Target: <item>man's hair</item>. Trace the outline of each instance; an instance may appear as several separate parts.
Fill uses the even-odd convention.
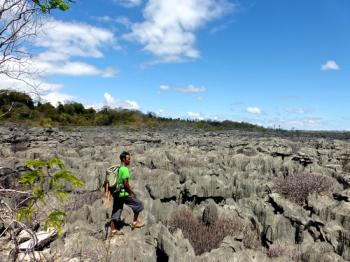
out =
[[[123,151],[120,155],[120,160],[123,162],[126,158],[127,155],[131,156],[130,155],[130,153],[125,151]]]

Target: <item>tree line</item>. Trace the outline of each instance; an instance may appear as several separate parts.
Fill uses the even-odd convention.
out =
[[[42,127],[73,126],[117,126],[140,127],[179,127],[197,128],[210,130],[233,129],[240,129],[256,131],[264,130],[264,128],[253,124],[241,122],[227,121],[198,120],[161,117],[152,112],[146,113],[136,110],[131,110],[119,108],[114,108],[104,107],[100,110],[96,110],[92,108],[85,108],[83,104],[77,102],[59,103],[56,107],[47,102],[36,102],[27,94],[20,92],[9,90],[1,90],[0,95],[0,123],[11,122],[21,124],[33,125]]]

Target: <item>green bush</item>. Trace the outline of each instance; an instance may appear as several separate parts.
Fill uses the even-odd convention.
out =
[[[69,192],[65,185],[67,183],[74,187],[83,187],[84,182],[73,175],[70,171],[66,170],[64,164],[60,159],[55,157],[47,161],[37,160],[30,160],[26,162],[26,166],[30,171],[24,174],[20,178],[20,184],[22,185],[24,190],[29,190],[31,193],[26,206],[20,208],[17,214],[17,220],[20,221],[24,220],[28,223],[31,223],[33,217],[37,217],[39,213],[43,213],[44,212],[43,208],[38,205],[39,201],[44,206],[48,196],[53,194],[56,198],[62,202],[67,200],[69,197]],[[55,209],[48,214],[45,223],[45,228],[54,227],[60,235],[64,222],[66,214],[63,210]]]

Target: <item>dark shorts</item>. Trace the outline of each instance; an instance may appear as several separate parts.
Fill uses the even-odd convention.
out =
[[[121,197],[123,198],[118,197],[114,197],[113,200],[113,206],[111,219],[118,221],[120,221],[123,208],[124,203],[125,204],[131,208],[133,210],[134,214],[139,214],[144,208],[143,203],[139,200],[137,198],[133,198],[129,196],[125,197]]]

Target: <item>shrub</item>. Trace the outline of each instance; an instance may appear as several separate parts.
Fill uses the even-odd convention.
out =
[[[17,221],[25,221],[27,224],[31,222],[41,214],[46,213],[38,204],[40,202],[45,205],[49,195],[53,195],[54,197],[62,202],[67,201],[71,192],[66,188],[65,183],[69,184],[74,187],[82,187],[85,183],[75,176],[69,171],[65,169],[63,162],[59,158],[55,157],[47,161],[37,160],[30,160],[26,162],[26,167],[29,171],[21,175],[19,182],[23,187],[24,190],[29,190],[30,195],[27,200],[27,205],[18,209],[17,215]],[[45,228],[53,227],[57,230],[59,234],[62,232],[62,227],[64,226],[65,222],[66,213],[55,208],[47,217],[45,221]],[[50,199],[51,203],[53,200],[51,197]]]
[[[289,251],[288,247],[284,244],[279,243],[277,242],[278,243],[273,243],[269,248],[266,253],[268,257],[273,258],[281,257],[287,254]]]
[[[318,194],[325,193],[329,192],[331,188],[334,181],[332,178],[322,175],[311,173],[300,173],[283,177],[279,177],[274,180],[274,184],[272,188],[273,191],[280,194],[289,199],[299,204],[303,204],[303,203],[307,198],[310,194],[314,193]]]
[[[242,232],[244,229],[244,225],[242,221],[237,217],[222,217],[217,219],[214,224],[207,225],[203,224],[195,217],[191,211],[182,209],[173,216],[169,222],[169,226],[170,232],[174,232],[177,229],[181,229],[184,237],[188,239],[193,247],[197,256],[205,252],[208,252],[213,249],[218,248],[223,239],[227,236],[233,235],[237,232]]]
[[[24,93],[11,90],[2,90],[0,93],[0,107],[2,108],[8,106],[9,106],[14,102],[18,105],[25,105],[29,108],[32,109],[34,108],[34,104],[32,98],[28,95]]]

